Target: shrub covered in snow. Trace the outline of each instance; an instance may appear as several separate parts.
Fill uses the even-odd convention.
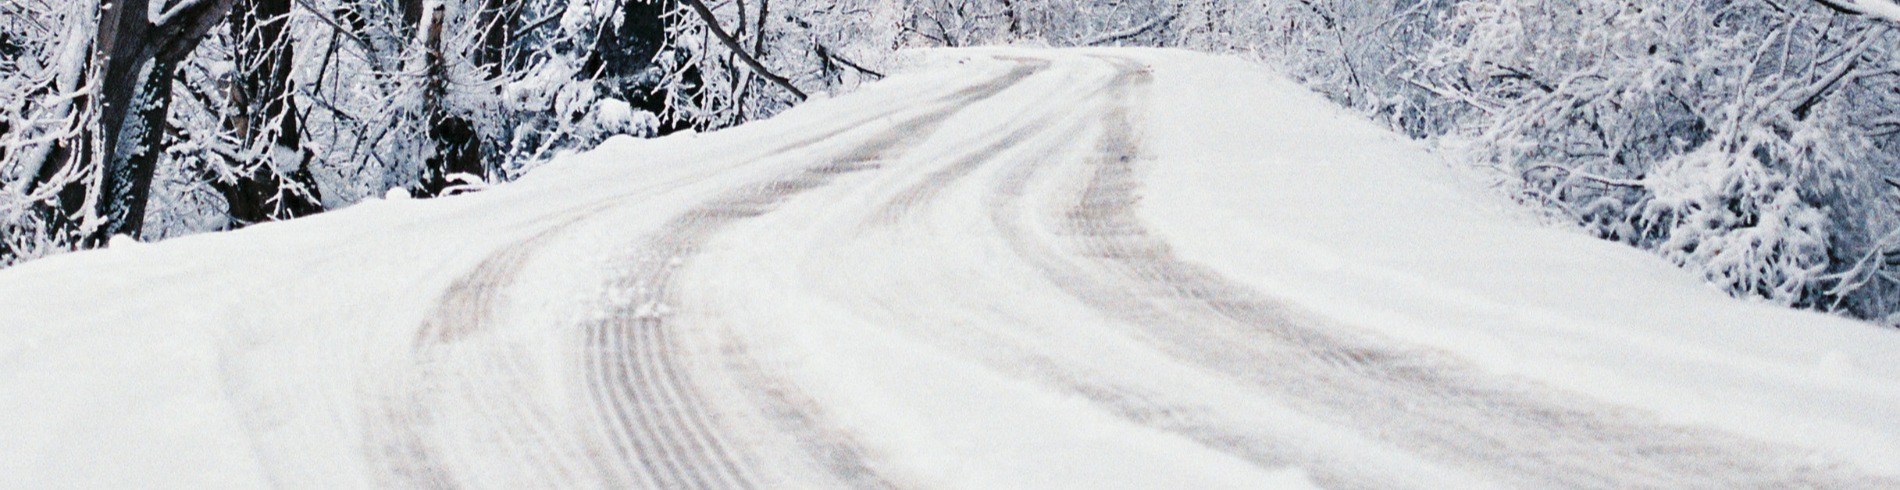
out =
[[[1736,293],[1790,305],[1841,310],[1876,319],[1893,311],[1893,245],[1881,239],[1900,228],[1900,200],[1882,177],[1894,175],[1900,155],[1883,123],[1900,113],[1900,95],[1891,90],[1900,58],[1888,47],[1898,39],[1886,25],[1842,18],[1819,6],[1709,1],[1657,3],[1622,0],[1543,1],[1529,0],[1461,0],[1444,18],[1445,30],[1458,34],[1440,39],[1405,73],[1468,107],[1445,112],[1454,122],[1450,136],[1473,140],[1471,157],[1505,170],[1527,200],[1548,204],[1599,236],[1653,250]]]

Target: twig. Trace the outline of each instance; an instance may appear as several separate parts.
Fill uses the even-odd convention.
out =
[[[372,43],[361,37],[355,31],[345,28],[335,20],[321,14],[319,10],[312,5],[306,0],[293,0],[298,4],[306,9],[311,15],[329,26],[336,32],[341,33],[357,44],[363,49],[367,58],[378,68],[382,68],[383,64]]]
[[[814,41],[814,45],[821,47],[820,51],[826,57],[843,65],[865,74],[870,75],[878,79],[886,78],[885,74],[864,67],[838,54],[835,50]]]
[[[1554,164],[1542,164],[1525,169],[1522,174],[1528,175],[1533,172],[1546,169],[1562,171],[1566,176],[1595,182],[1611,186],[1639,189],[1643,189],[1647,186],[1639,181],[1624,179],[1618,179],[1600,176],[1576,171],[1570,168]]]
[[[1886,33],[1887,27],[1883,25],[1860,33],[1857,45],[1847,51],[1847,59],[1821,82],[1811,87],[1810,92],[1804,96],[1802,101],[1790,111],[1798,118],[1805,120],[1812,108],[1820,102],[1844,79],[1848,78],[1860,64],[1862,56],[1874,45],[1874,41]]]
[[[1450,99],[1462,102],[1487,114],[1495,116],[1499,109],[1490,107],[1461,93],[1456,93],[1429,85],[1415,80],[1409,77],[1398,77],[1402,80],[1412,85],[1444,98]]]
[[[533,21],[527,24],[518,31],[518,35],[524,37],[545,26],[551,24],[555,21],[563,17],[565,13],[564,11],[556,11],[556,12],[538,20]]]

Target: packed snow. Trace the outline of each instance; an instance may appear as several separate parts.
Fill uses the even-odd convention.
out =
[[[1848,320],[1735,299],[1650,254],[1543,224],[1437,154],[1343,110],[1268,69],[1225,57],[1156,50],[997,50],[920,51],[904,74],[731,130],[644,140],[620,138],[482,192],[425,201],[396,194],[316,217],[146,245],[131,240],[0,271],[0,474],[20,488],[470,487],[835,488],[1204,488],[1899,487],[1900,475],[1900,333]]]

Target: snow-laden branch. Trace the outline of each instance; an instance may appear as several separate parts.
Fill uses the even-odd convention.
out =
[[[1862,57],[1888,29],[1884,26],[1879,26],[1867,31],[1862,32],[1845,52],[1847,53],[1834,71],[1810,87],[1792,111],[1799,117],[1805,119],[1810,110],[1843,81],[1849,78],[1860,65]]]
[[[203,0],[177,0],[173,1],[155,0],[147,4],[147,21],[154,26],[161,26],[169,24],[178,15],[203,2]]]
[[[1825,6],[1844,13],[1861,16],[1892,23],[1900,24],[1900,4],[1896,4],[1893,0],[1814,0]]]
[[[1078,44],[1084,46],[1097,46],[1135,37],[1168,23],[1177,18],[1178,12],[1171,12],[1163,16],[1154,19],[1146,23],[1125,30],[1103,34]]]

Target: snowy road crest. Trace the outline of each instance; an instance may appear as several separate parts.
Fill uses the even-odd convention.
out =
[[[731,131],[647,141],[618,140],[510,185],[440,201],[383,201],[308,220],[158,245],[71,255],[0,272],[0,469],[21,487],[623,488],[1887,488],[1900,486],[1900,339],[1858,324],[1731,301],[1641,253],[1525,224],[1426,153],[1261,69],[1230,60],[1170,51],[1019,51],[929,51],[912,73]],[[1775,337],[1786,328],[1804,329],[1798,342]]]

